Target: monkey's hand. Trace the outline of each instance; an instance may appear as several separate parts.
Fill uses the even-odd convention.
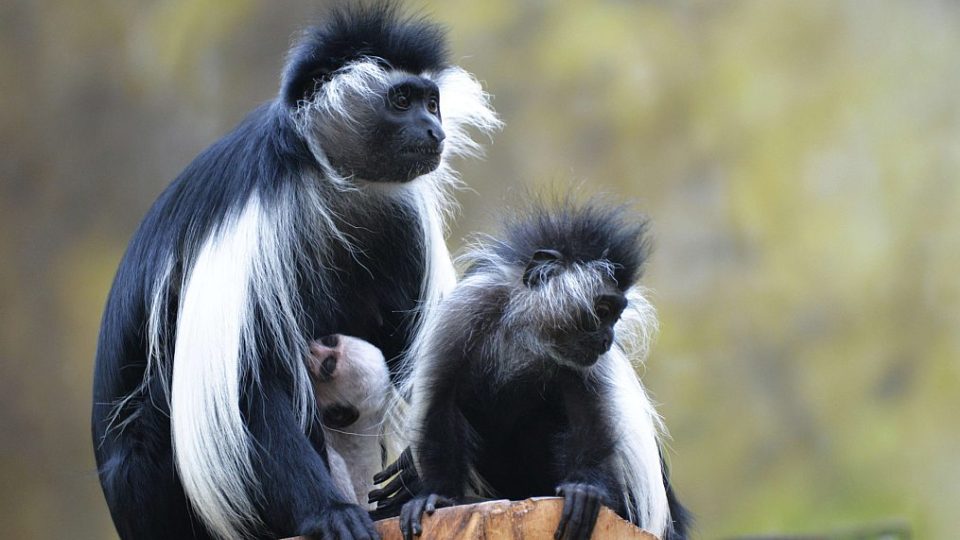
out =
[[[379,484],[394,476],[392,480],[386,485],[369,493],[368,498],[369,503],[377,503],[377,508],[371,512],[371,517],[376,520],[398,515],[403,505],[421,491],[421,482],[413,461],[411,449],[407,447],[397,460],[375,475],[373,479],[374,483]]]
[[[320,518],[310,527],[306,534],[309,538],[316,540],[379,540],[380,537],[375,528],[373,522],[365,510],[355,504],[337,502],[320,514]]]
[[[412,540],[413,536],[420,536],[422,532],[422,515],[425,511],[429,516],[438,508],[450,506],[456,504],[453,500],[437,494],[433,493],[425,495],[419,495],[403,505],[400,516],[399,525],[404,540]]]
[[[601,506],[606,498],[603,490],[593,485],[582,483],[564,483],[556,488],[557,495],[564,497],[563,508],[559,524],[553,537],[558,540],[588,540],[591,536],[598,517]]]

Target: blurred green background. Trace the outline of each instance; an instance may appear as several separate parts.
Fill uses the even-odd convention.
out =
[[[670,452],[678,491],[698,516],[702,538],[765,533],[832,533],[893,524],[921,538],[960,538],[960,47],[960,6],[950,1],[544,1],[463,1],[410,2],[449,26],[456,60],[483,80],[507,126],[488,147],[488,159],[460,165],[470,189],[458,195],[463,207],[450,236],[452,249],[471,231],[493,229],[495,210],[527,186],[579,185],[585,193],[606,192],[632,201],[652,218],[656,249],[646,277],[662,317],[662,331],[643,376],[673,432]],[[319,13],[317,1],[4,0],[0,7],[0,464],[0,519],[5,537],[107,539],[115,536],[96,480],[88,425],[92,360],[100,314],[115,267],[136,225],[158,193],[198,152],[234,126],[249,109],[274,95],[284,52],[295,32]]]

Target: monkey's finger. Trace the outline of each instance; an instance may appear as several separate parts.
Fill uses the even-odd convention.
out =
[[[570,540],[575,533],[577,525],[576,518],[578,511],[577,505],[576,490],[572,489],[567,489],[564,494],[564,509],[569,508],[568,519],[565,525],[565,527],[560,537],[563,540]]]
[[[368,502],[374,502],[384,499],[389,496],[402,490],[409,479],[400,474],[395,477],[386,485],[381,488],[371,491],[368,496]],[[376,483],[376,476],[374,480]]]
[[[418,511],[414,514],[412,524],[412,531],[415,536],[421,536],[423,528],[422,526],[423,506],[418,504]]]
[[[422,532],[422,527],[420,521],[423,510],[423,504],[426,499],[419,497],[412,500],[403,506],[401,510],[400,528],[405,540],[412,540],[413,536],[419,536]]]
[[[588,540],[590,531],[586,531],[586,538],[584,535],[584,513],[588,504],[588,494],[583,490],[577,488],[572,495],[574,502],[569,525],[566,537],[572,540]]]
[[[398,495],[382,501],[378,501],[375,509],[369,512],[370,516],[373,521],[400,516],[403,506],[409,502],[412,498],[412,494],[406,492],[401,495]]]
[[[412,531],[411,516],[414,505],[412,501],[402,507],[399,521],[399,525],[403,539],[406,540],[412,540]]]
[[[429,515],[432,515],[437,508],[441,508],[449,506],[453,504],[452,500],[437,494],[432,494],[428,497],[425,508],[425,512]]]
[[[346,520],[350,531],[349,531],[352,536],[349,537],[358,540],[372,540],[376,536],[371,536],[370,532],[367,528],[366,525],[359,515],[356,516],[352,515]]]
[[[383,470],[379,472],[374,475],[373,480],[375,484],[379,484],[390,478],[396,474],[399,470],[399,464],[395,461],[389,465]]]
[[[595,527],[602,505],[600,497],[590,497],[588,501],[589,505],[585,511],[584,522],[586,538],[590,538]]]
[[[413,499],[415,493],[419,493],[422,489],[418,483],[412,485],[408,485],[395,493],[382,497],[376,501],[378,509],[394,509],[398,512],[401,507],[409,501]]]
[[[351,533],[344,517],[338,514],[334,518],[333,522],[334,526],[334,531],[336,535],[336,538],[344,539],[351,538]]]
[[[564,499],[560,521],[554,535],[554,539],[558,540],[562,538],[564,534],[572,512],[571,496],[562,489],[564,488],[557,488],[557,495],[563,495]]]
[[[386,499],[393,494],[392,486],[388,486],[386,487],[370,491],[368,495],[368,503],[377,503],[382,502]]]
[[[372,519],[368,519],[363,522],[363,524],[367,532],[370,539],[373,540],[380,540],[380,536]]]
[[[392,497],[389,499],[377,501],[377,511],[389,511],[400,508],[410,499],[402,500],[395,497]]]
[[[393,476],[399,472],[406,469],[406,464],[412,462],[412,451],[408,446],[394,462],[388,465],[385,469],[374,475],[374,483],[378,484]]]

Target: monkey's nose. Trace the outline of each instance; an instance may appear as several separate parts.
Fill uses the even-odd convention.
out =
[[[427,133],[428,137],[435,143],[442,143],[445,139],[445,134],[443,130],[439,128],[428,128]]]
[[[606,353],[611,347],[613,343],[613,332],[605,332],[600,338],[597,344],[598,348],[600,354]]]

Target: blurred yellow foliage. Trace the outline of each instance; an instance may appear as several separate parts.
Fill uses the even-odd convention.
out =
[[[652,218],[656,249],[646,277],[662,319],[662,334],[642,375],[659,402],[673,437],[670,451],[676,487],[695,512],[703,538],[765,533],[832,533],[843,539],[864,527],[891,523],[922,538],[960,538],[960,432],[955,426],[960,403],[960,32],[960,7],[941,0],[854,2],[741,0],[523,2],[460,0],[410,3],[449,26],[455,59],[483,79],[507,125],[489,147],[488,160],[461,166],[471,190],[461,193],[462,210],[450,240],[455,249],[469,232],[496,228],[495,211],[525,186],[552,191],[570,185],[632,201]],[[88,432],[90,373],[100,312],[113,271],[133,228],[161,189],[197,153],[275,91],[284,50],[294,32],[318,15],[317,3],[215,0],[147,2],[11,0],[0,9],[0,146],[6,150],[0,164],[0,323],[0,484],[0,520],[11,537],[112,537],[113,533],[96,481]]]

